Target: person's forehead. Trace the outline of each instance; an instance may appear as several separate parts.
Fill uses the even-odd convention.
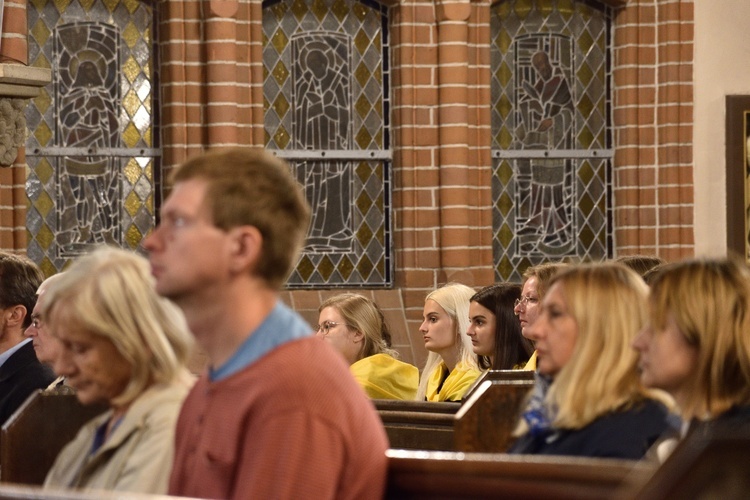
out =
[[[162,212],[174,211],[198,213],[203,207],[203,202],[205,198],[208,187],[207,181],[200,179],[188,179],[190,180],[181,181],[175,184],[170,194],[163,205]]]

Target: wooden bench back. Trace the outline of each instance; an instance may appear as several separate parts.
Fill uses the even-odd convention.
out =
[[[465,399],[455,417],[454,428],[455,450],[467,452],[504,452],[513,440],[511,434],[517,423],[522,406],[529,392],[534,387],[534,375],[532,371],[510,370],[493,370],[485,373],[480,382],[476,384],[468,399]]]
[[[652,475],[640,481],[633,480],[626,483],[617,498],[623,499],[654,500],[675,500],[687,498],[719,498],[723,500],[745,500],[750,493],[750,423],[743,426],[720,427],[690,434],[682,441],[662,465],[654,471]]]
[[[626,478],[648,477],[652,470],[648,465],[631,461],[607,459],[587,459],[568,457],[548,457],[521,455],[466,453],[448,452],[429,452],[409,450],[388,450],[389,465],[386,498],[401,499],[479,499],[486,498],[541,499],[596,499],[610,498],[617,492]]]
[[[99,406],[82,406],[74,394],[62,394],[46,393],[40,390],[31,395],[27,400],[4,424],[0,433],[0,481],[6,483],[42,484],[57,455],[65,445],[73,439],[83,424],[103,412],[106,408]]]
[[[454,449],[454,416],[460,405],[459,403],[443,402],[438,403],[430,402],[383,400],[374,400],[375,404],[388,436],[391,448],[405,449],[450,450]]]

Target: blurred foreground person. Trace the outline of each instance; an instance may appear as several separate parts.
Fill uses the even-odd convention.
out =
[[[640,357],[641,380],[647,386],[663,389],[674,397],[679,415],[683,422],[681,433],[700,432],[712,426],[750,426],[750,272],[743,262],[733,259],[702,259],[670,264],[659,270],[652,281],[650,297],[650,322],[632,343]],[[670,451],[668,446],[662,451],[657,451],[661,459]]]
[[[215,151],[190,159],[174,172],[172,192],[162,207],[161,223],[145,241],[159,293],[174,300],[185,312],[192,332],[209,357],[210,366],[187,398],[178,422],[175,464],[171,475],[169,493],[183,496],[232,499],[301,498],[381,499],[385,488],[387,437],[377,412],[351,375],[345,360],[331,346],[313,336],[311,327],[279,299],[279,291],[299,256],[310,218],[307,203],[287,164],[261,149],[236,148]]]

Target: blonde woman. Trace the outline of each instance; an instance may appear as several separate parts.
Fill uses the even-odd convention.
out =
[[[419,326],[425,342],[425,346],[429,353],[421,377],[416,399],[422,401],[459,401],[481,373],[477,357],[473,351],[471,340],[465,333],[469,326],[469,302],[475,291],[464,284],[450,283],[432,292],[426,297],[423,313],[424,322]]]
[[[717,424],[734,426],[750,424],[750,272],[744,263],[733,259],[704,259],[667,265],[657,273],[651,284],[650,305],[650,323],[638,336],[632,344],[640,356],[641,381],[647,386],[663,389],[674,397],[679,414],[685,423],[684,431],[695,431]]]
[[[332,297],[323,302],[319,309],[319,322],[316,328],[316,334],[327,341],[344,356],[354,377],[370,398],[381,399],[413,400],[416,395],[419,376],[418,369],[412,365],[398,360],[398,353],[391,348],[391,335],[383,314],[379,307],[371,300],[361,295],[352,293],[344,293]]]
[[[550,287],[542,302],[539,316],[530,328],[537,341],[537,384],[529,400],[516,433],[520,438],[511,448],[511,453],[562,455],[640,459],[666,428],[667,409],[658,395],[642,388],[637,371],[637,355],[628,347],[647,320],[647,286],[635,272],[620,264],[608,263],[576,266],[559,272],[550,282]]]
[[[133,253],[111,248],[102,248],[78,260],[46,288],[40,316],[61,345],[53,367],[76,391],[76,396],[84,405],[104,403],[110,410],[86,424],[74,439],[61,451],[46,478],[45,487],[83,488],[165,494],[172,462],[176,420],[182,403],[193,381],[184,366],[193,344],[183,315],[174,305],[156,294],[147,261]]]

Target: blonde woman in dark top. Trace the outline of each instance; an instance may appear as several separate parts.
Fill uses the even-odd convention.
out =
[[[663,389],[674,397],[679,415],[683,422],[681,433],[698,432],[713,426],[750,426],[750,272],[745,263],[734,259],[697,259],[664,266],[655,276],[651,283],[650,301],[650,321],[633,342],[633,347],[638,351],[642,382],[647,386]],[[661,458],[670,451],[668,446],[658,453]]]
[[[542,302],[539,318],[530,326],[537,341],[537,383],[524,411],[516,433],[521,436],[511,449],[512,453],[567,455],[637,459],[641,458],[666,428],[667,407],[663,403],[668,397],[642,388],[637,370],[637,355],[628,347],[647,320],[647,286],[635,272],[617,263],[574,266],[562,271],[552,278],[549,289]]]

